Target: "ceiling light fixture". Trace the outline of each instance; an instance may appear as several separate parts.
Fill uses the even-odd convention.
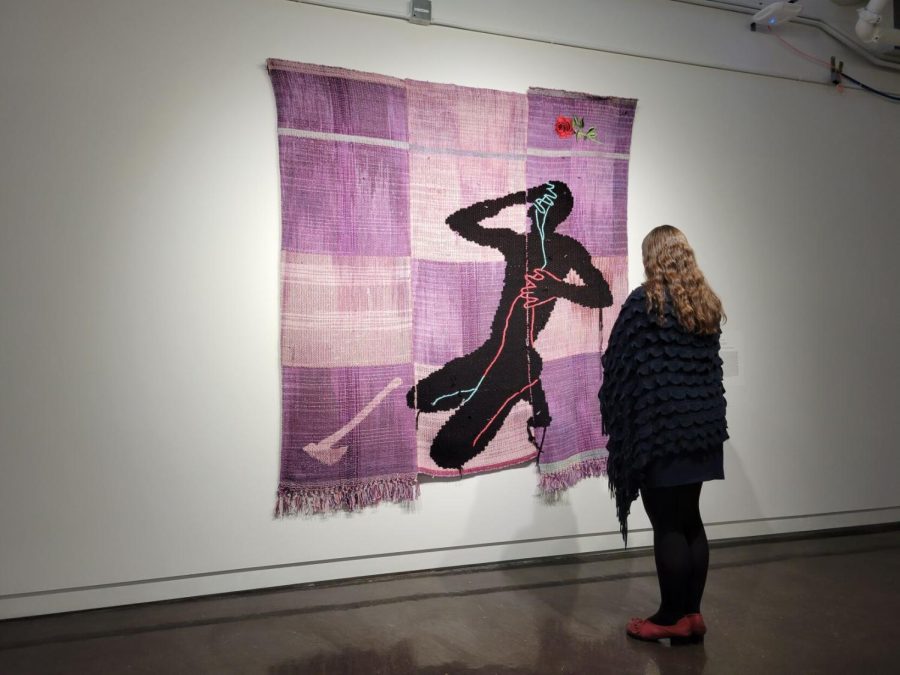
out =
[[[782,1],[772,3],[755,14],[752,19],[751,30],[755,31],[758,24],[773,27],[785,23],[798,16],[802,10],[802,6],[796,4],[796,0],[790,0],[786,2]]]

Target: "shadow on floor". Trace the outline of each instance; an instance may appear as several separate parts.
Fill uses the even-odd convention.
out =
[[[585,640],[569,635],[561,622],[545,622],[540,628],[540,643],[537,648],[538,658],[531,667],[519,667],[496,663],[474,666],[459,661],[430,665],[418,665],[413,643],[410,639],[399,642],[384,650],[360,649],[354,648],[331,652],[321,652],[306,658],[285,661],[269,668],[268,675],[353,675],[363,673],[371,675],[439,675],[456,674],[529,675],[606,672],[616,672],[615,663],[609,657],[622,649],[623,639],[620,634],[604,640]],[[675,675],[679,673],[703,673],[706,663],[706,654],[702,645],[667,647],[665,643],[651,644],[627,642],[628,648],[637,659],[653,661],[659,675]],[[676,661],[670,650],[679,652]]]

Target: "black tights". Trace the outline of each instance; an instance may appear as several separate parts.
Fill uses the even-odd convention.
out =
[[[672,625],[686,614],[699,612],[709,564],[709,547],[699,510],[699,499],[702,483],[695,483],[687,485],[641,489],[642,500],[653,527],[655,560],[660,589],[661,601],[659,611],[649,619],[660,625]]]

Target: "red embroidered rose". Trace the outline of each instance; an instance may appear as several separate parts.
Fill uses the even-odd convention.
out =
[[[574,133],[572,122],[572,119],[564,116],[558,116],[555,125],[555,131],[560,138],[566,138],[571,137]]]

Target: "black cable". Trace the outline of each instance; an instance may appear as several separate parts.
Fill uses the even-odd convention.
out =
[[[839,86],[843,77],[865,90],[893,101],[900,101],[900,95],[886,92],[873,88],[846,74],[843,70],[844,65],[843,61],[838,62],[835,56],[832,56],[830,61],[831,79],[831,83]],[[828,68],[829,64],[797,48],[768,27],[770,33],[791,50],[808,60]]]
[[[900,96],[879,90],[863,83],[842,71],[841,76],[870,92],[888,99],[896,101],[900,101]]]

